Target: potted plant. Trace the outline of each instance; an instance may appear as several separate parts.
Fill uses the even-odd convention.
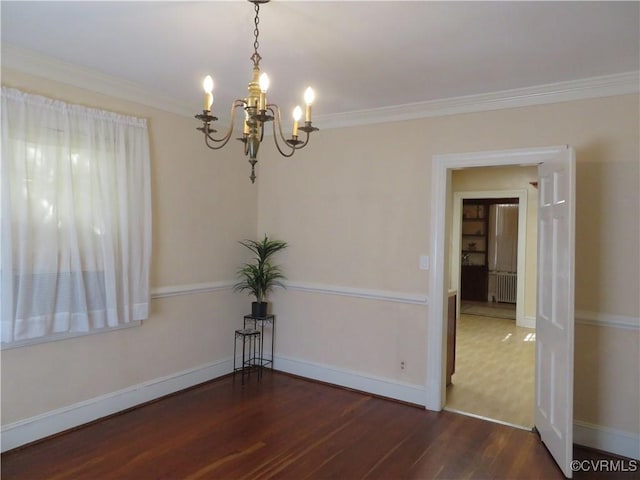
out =
[[[265,234],[264,239],[260,241],[248,240],[238,242],[251,251],[254,255],[252,261],[243,265],[238,271],[239,282],[234,285],[234,291],[247,291],[255,297],[256,301],[252,303],[252,316],[265,317],[267,313],[268,304],[266,300],[268,293],[275,287],[284,287],[282,282],[285,278],[281,270],[280,266],[272,264],[270,260],[273,255],[288,246],[286,242],[278,240],[272,240]]]

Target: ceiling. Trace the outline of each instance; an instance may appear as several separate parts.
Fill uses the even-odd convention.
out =
[[[260,39],[261,68],[270,75],[271,83],[268,99],[287,111],[300,102],[306,85],[312,85],[318,93],[314,113],[328,115],[487,93],[640,70],[640,2],[406,2],[330,1],[298,2],[274,0],[260,8]],[[26,2],[1,1],[1,44],[24,49],[137,84],[150,92],[173,99],[195,113],[202,108],[201,79],[209,72],[216,82],[214,110],[227,112],[233,99],[243,97],[250,77],[253,46],[253,5],[243,0],[212,2]]]

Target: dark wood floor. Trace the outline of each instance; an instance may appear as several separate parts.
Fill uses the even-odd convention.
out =
[[[2,479],[247,479],[270,478],[295,479],[420,479],[447,478],[557,479],[563,476],[536,435],[529,432],[448,412],[436,413],[394,402],[277,373],[266,372],[259,385],[254,377],[242,387],[238,378],[226,377],[39,443],[2,454]],[[576,450],[576,458],[604,458],[595,452]],[[617,478],[578,472],[574,478]]]

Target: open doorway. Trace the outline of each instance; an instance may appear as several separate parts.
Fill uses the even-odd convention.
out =
[[[535,328],[536,306],[536,285],[537,269],[536,265],[537,217],[537,189],[529,183],[537,176],[536,167],[528,166],[509,166],[494,168],[466,168],[452,172],[452,205],[447,211],[447,220],[450,242],[450,248],[447,256],[448,268],[446,273],[447,289],[462,292],[461,275],[463,259],[463,250],[468,250],[463,243],[463,223],[469,225],[471,233],[478,230],[477,222],[472,219],[463,222],[463,205],[465,201],[473,199],[485,201],[488,205],[506,199],[518,204],[517,231],[517,245],[514,254],[516,276],[515,280],[516,318],[516,325]],[[472,252],[471,262],[486,265],[486,273],[488,276],[490,266],[495,270],[504,265],[490,265],[490,255],[487,248],[488,255],[484,257]],[[460,295],[458,293],[457,311],[461,312]],[[492,300],[488,291],[490,281],[487,279],[487,300]],[[480,250],[480,243],[476,240],[475,250]],[[484,228],[489,229],[488,223]],[[514,268],[509,264],[508,269]]]
[[[481,316],[494,316],[516,320],[518,255],[519,198],[468,198],[464,196],[462,202],[461,235],[459,253],[461,259],[459,276],[460,280],[457,290],[459,299],[459,313]],[[453,184],[455,185],[455,174],[459,172],[454,172]]]
[[[566,476],[571,477],[573,430],[573,365],[575,258],[575,151],[570,145],[501,151],[437,155],[433,156],[431,182],[431,249],[432,257],[430,282],[432,295],[429,300],[430,306],[427,327],[427,361],[425,407],[439,412],[446,403],[447,352],[449,303],[451,237],[451,176],[453,170],[475,167],[500,166],[537,166],[539,191],[538,246],[536,282],[537,288],[536,307],[535,426],[541,438]]]
[[[510,166],[469,168],[453,171],[451,182],[453,202],[450,225],[451,236],[449,293],[455,292],[456,302],[455,371],[447,379],[445,408],[527,428],[533,427],[534,408],[535,340],[535,291],[536,212],[537,190],[530,184],[537,179],[537,167]],[[524,299],[528,294],[529,306]]]

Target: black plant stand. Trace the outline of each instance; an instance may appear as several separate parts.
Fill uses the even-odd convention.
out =
[[[244,315],[244,328],[247,328],[247,322],[252,322],[253,322],[253,328],[257,331],[259,327],[260,336],[259,355],[257,359],[261,368],[270,364],[271,370],[273,370],[274,362],[274,350],[275,328],[275,317],[273,314],[269,314],[263,317],[259,316],[250,315]],[[271,354],[270,358],[265,358],[264,353],[264,328],[265,324],[271,324],[272,328],[271,337]],[[248,324],[251,326],[251,323]]]
[[[243,328],[235,331],[234,348],[234,361],[233,374],[235,380],[235,374],[239,371],[241,372],[242,384],[244,384],[245,372],[249,379],[252,369],[257,369],[258,379],[260,379],[262,371],[261,361],[259,361],[258,352],[261,347],[262,342],[260,341],[261,335],[260,331],[256,329]],[[236,366],[236,345],[239,338],[242,342],[242,360],[240,366]]]

